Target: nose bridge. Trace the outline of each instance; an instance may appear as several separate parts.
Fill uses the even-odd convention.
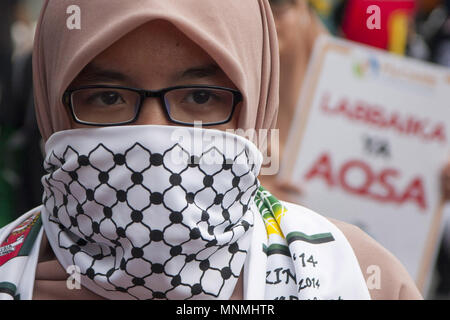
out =
[[[158,91],[145,90],[144,95],[144,99],[142,102],[141,108],[138,119],[137,124],[169,124],[166,114],[164,103],[162,98],[162,94]]]
[[[157,104],[158,106],[159,104],[159,109],[161,109],[161,111],[165,111],[163,109],[165,108],[163,98],[161,91],[145,90],[144,93],[144,99],[142,103],[142,107],[151,106],[154,108],[158,108]]]
[[[154,105],[155,108],[157,103],[158,104],[161,111],[165,112],[165,108],[164,95],[162,90],[145,90],[144,93],[144,99],[142,107],[146,105]]]
[[[164,105],[163,96],[160,90],[141,90],[142,100],[142,107],[143,107],[147,105],[152,105],[159,104],[160,108],[164,108]]]
[[[157,98],[162,96],[162,95],[161,91],[157,90],[145,90],[144,93],[146,98]]]

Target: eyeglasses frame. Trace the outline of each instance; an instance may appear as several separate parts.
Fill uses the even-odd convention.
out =
[[[74,121],[80,124],[100,127],[113,126],[119,126],[129,124],[137,121],[144,101],[148,98],[159,98],[168,119],[174,123],[187,126],[194,126],[195,123],[184,122],[172,119],[167,106],[165,96],[168,92],[179,89],[197,89],[195,88],[214,89],[231,92],[233,95],[233,103],[230,115],[226,120],[210,123],[202,124],[202,126],[212,126],[224,124],[230,122],[236,109],[237,104],[243,101],[243,95],[237,90],[220,86],[202,85],[194,85],[174,86],[165,88],[158,90],[147,90],[124,86],[110,85],[88,85],[66,90],[63,95],[62,101],[64,105],[70,109]],[[135,92],[140,95],[139,104],[135,107],[137,108],[135,117],[131,120],[115,123],[95,123],[78,119],[75,113],[72,103],[72,95],[74,92],[86,89],[97,89],[95,88],[116,89],[127,90]]]

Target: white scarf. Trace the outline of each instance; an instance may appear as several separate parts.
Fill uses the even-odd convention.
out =
[[[260,169],[261,155],[254,145],[239,136],[213,130],[186,128],[156,126],[135,126],[111,128],[70,130],[54,134],[46,144],[47,157],[45,163],[49,174],[43,177],[44,192],[44,206],[33,211],[33,217],[42,209],[42,219],[47,237],[59,261],[66,268],[73,264],[81,269],[83,286],[104,297],[112,299],[144,299],[157,298],[180,299],[229,299],[244,265],[244,299],[371,299],[354,252],[342,232],[325,218],[303,207],[279,201],[261,186],[258,190],[257,175]],[[14,284],[18,290],[8,295],[31,299],[34,279],[28,276],[35,269],[40,241],[39,236],[29,257],[13,258],[0,268],[0,281]],[[29,214],[0,230],[0,248],[4,243],[14,242],[15,236],[8,231],[17,228],[23,220],[29,219]],[[182,150],[182,162],[175,154],[175,150]]]
[[[221,131],[169,126],[125,126],[96,129],[78,129],[56,133],[47,141],[45,166],[49,174],[43,177],[44,197],[43,223],[50,243],[60,263],[65,267],[76,264],[81,271],[83,285],[95,293],[110,299],[206,299],[210,298],[229,299],[243,267],[250,241],[255,212],[250,204],[258,188],[257,177],[263,158],[255,145],[242,137]]]
[[[308,209],[298,205],[280,201],[271,194],[261,186],[255,198],[255,202],[263,219],[255,219],[254,233],[244,273],[245,287],[245,299],[290,300],[329,300],[352,299],[362,300],[370,299],[370,295],[358,262],[352,248],[342,232],[327,219]]]

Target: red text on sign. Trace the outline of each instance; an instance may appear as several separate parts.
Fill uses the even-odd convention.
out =
[[[379,171],[373,170],[369,164],[362,160],[354,159],[346,161],[338,168],[333,168],[331,157],[328,153],[322,153],[307,172],[304,177],[306,181],[318,179],[322,180],[330,187],[340,187],[346,192],[354,195],[369,198],[382,203],[395,203],[400,204],[411,203],[417,206],[422,210],[426,210],[427,204],[423,180],[420,176],[413,177],[403,190],[399,190],[395,183],[395,179],[401,177],[400,171],[393,168],[385,168]],[[364,179],[356,185],[350,181],[350,175],[356,172]]]
[[[336,101],[338,103],[330,103],[331,95],[326,93],[322,96],[321,103],[321,111],[330,116],[341,116],[351,121],[363,123],[371,127],[386,130],[391,130],[401,135],[415,137],[428,141],[436,141],[442,143],[446,143],[446,134],[444,122],[435,122],[418,116],[402,114],[396,111],[390,111],[382,106],[364,101],[360,100],[353,101],[345,97]]]

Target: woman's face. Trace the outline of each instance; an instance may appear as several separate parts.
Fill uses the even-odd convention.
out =
[[[150,90],[157,90],[169,87],[191,85],[209,85],[237,89],[223,71],[205,51],[189,39],[174,26],[166,21],[157,20],[146,24],[129,33],[93,59],[80,73],[70,85],[69,90],[84,86],[97,85],[109,85],[129,87]],[[159,98],[146,98],[143,103],[137,120],[130,125],[177,125],[169,120]],[[210,127],[221,130],[236,128],[239,115],[239,103],[233,114],[231,121],[227,123]],[[91,127],[72,121],[72,128]]]

